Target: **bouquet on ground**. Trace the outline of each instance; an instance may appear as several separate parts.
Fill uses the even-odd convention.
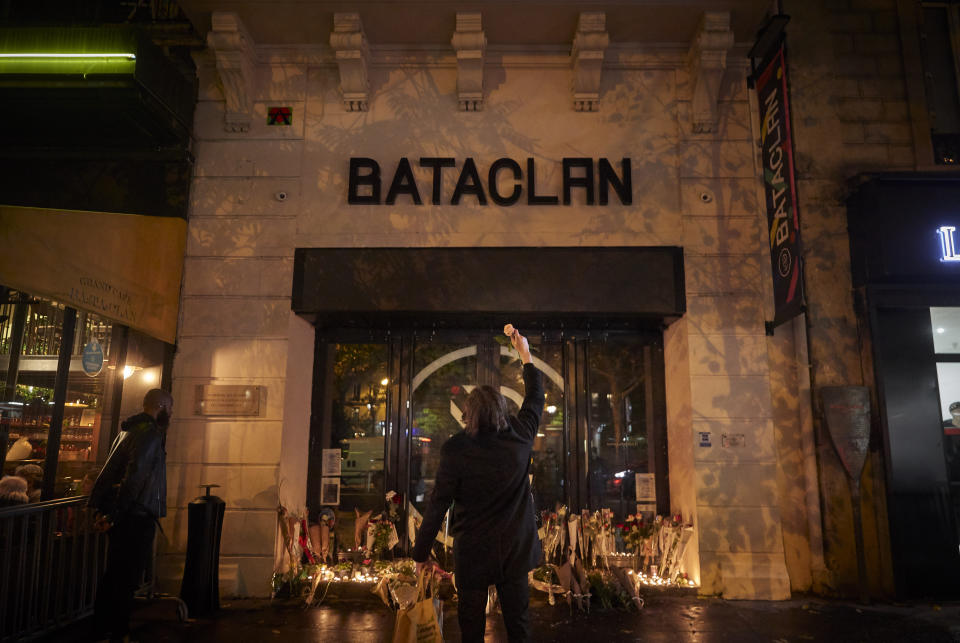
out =
[[[400,542],[393,522],[383,517],[378,517],[369,521],[367,526],[366,551],[372,558],[380,558],[388,551]]]
[[[402,505],[402,495],[392,490],[385,494],[386,505],[385,518],[395,524],[400,520],[401,509]]]
[[[554,511],[545,511],[541,513],[542,525],[539,532],[542,543],[542,548],[547,562],[557,564],[562,563],[567,525],[567,506],[561,505]]]

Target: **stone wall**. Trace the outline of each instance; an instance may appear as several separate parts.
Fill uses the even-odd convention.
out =
[[[807,2],[787,0],[782,10],[792,17],[787,29],[800,216],[805,249],[812,392],[818,409],[817,390],[826,385],[872,385],[868,330],[857,323],[851,279],[845,203],[851,179],[860,172],[914,170],[914,149],[899,35],[898,9],[894,0],[826,0]],[[823,517],[826,565],[829,571],[818,591],[848,595],[856,592],[857,571],[851,507],[847,479],[817,411],[815,415]],[[863,517],[869,583],[873,594],[890,594],[892,587],[880,436],[876,426],[863,479]]]
[[[675,511],[695,521],[700,557],[694,542],[690,569],[701,578],[704,592],[744,598],[783,598],[790,595],[780,527],[769,370],[763,336],[763,250],[743,67],[730,70],[721,96],[719,128],[712,134],[696,134],[689,124],[690,86],[684,53],[616,57],[604,72],[598,113],[572,110],[570,57],[546,53],[505,56],[486,67],[484,111],[458,112],[455,58],[444,53],[370,65],[369,111],[345,111],[336,66],[312,49],[260,47],[254,76],[252,124],[248,132],[224,132],[224,101],[212,55],[200,55],[201,100],[196,114],[196,174],[193,185],[180,335],[174,377],[180,412],[170,439],[170,515],[165,522],[161,577],[175,579],[185,546],[185,508],[200,482],[218,482],[228,505],[221,565],[226,593],[265,595],[273,565],[278,500],[295,510],[303,506],[303,489],[286,488],[301,476],[308,437],[301,424],[309,402],[287,403],[295,377],[300,400],[308,332],[290,320],[291,258],[295,247],[684,245],[686,252],[687,316],[668,330],[666,353],[671,488]],[[633,204],[588,207],[577,190],[571,206],[479,206],[471,196],[458,206],[430,204],[427,187],[423,206],[403,195],[394,206],[346,205],[347,160],[358,155],[378,159],[388,182],[400,157],[444,156],[475,159],[482,174],[495,158],[536,159],[538,190],[558,193],[561,157],[609,158],[618,170],[621,157],[633,158]],[[262,384],[268,388],[266,415],[251,421],[210,420],[191,415],[193,386],[210,382]],[[266,127],[267,108],[291,105],[294,117],[291,127]],[[429,187],[431,176],[414,164],[417,181]],[[711,433],[712,448],[699,448],[699,433]],[[449,196],[456,174],[448,171],[443,192]]]
[[[666,349],[671,480],[686,510],[695,515],[702,592],[733,598],[784,599],[790,596],[790,580],[785,562],[777,488],[777,455],[775,450],[769,367],[764,336],[766,264],[751,133],[745,66],[728,70],[719,104],[720,122],[715,132],[698,134],[688,129],[681,115],[680,182],[688,314],[666,332]],[[687,99],[686,84],[680,80],[680,96]],[[680,115],[686,112],[689,104],[681,102]],[[684,471],[688,461],[693,471]]]
[[[299,455],[305,455],[308,434],[309,392],[312,370],[312,343],[312,332],[306,336],[290,312],[295,220],[300,207],[300,152],[303,147],[302,116],[293,128],[266,128],[265,100],[302,108],[306,87],[305,68],[260,67],[255,100],[256,117],[249,133],[223,131],[223,97],[209,60],[200,67],[200,91],[195,124],[195,174],[192,185],[179,336],[174,366],[174,394],[177,401],[177,416],[168,441],[168,517],[164,520],[157,571],[163,588],[170,590],[179,583],[186,549],[187,504],[198,495],[200,482],[221,484],[214,492],[227,502],[221,545],[221,591],[226,595],[269,595],[277,533],[277,506],[281,499],[293,510],[303,509],[306,485],[305,460],[299,463],[282,442],[300,435]],[[265,408],[257,418],[204,418],[194,414],[194,386],[210,384],[257,384],[266,388]],[[300,403],[293,410],[285,401],[292,388]],[[279,191],[287,193],[283,201],[276,199]]]

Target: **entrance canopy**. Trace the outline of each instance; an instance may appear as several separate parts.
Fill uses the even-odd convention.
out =
[[[505,320],[524,326],[614,328],[646,327],[678,318],[685,310],[682,248],[674,247],[557,247],[547,248],[317,248],[296,250],[292,306],[295,311],[321,327],[398,327],[405,326],[478,327],[502,325]]]

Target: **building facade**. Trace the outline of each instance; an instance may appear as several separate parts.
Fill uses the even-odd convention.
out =
[[[924,66],[923,3],[853,0],[836,2],[761,2],[581,5],[571,2],[439,7],[425,3],[366,6],[184,2],[184,9],[208,46],[195,54],[199,82],[188,234],[173,386],[178,409],[169,442],[170,505],[157,567],[160,579],[178,583],[186,542],[186,507],[202,483],[218,483],[226,504],[220,578],[227,594],[268,594],[278,540],[277,505],[306,516],[327,505],[352,513],[379,509],[384,492],[398,491],[409,508],[423,509],[438,446],[456,423],[459,394],[482,382],[513,389],[511,358],[494,339],[505,322],[529,331],[557,402],[535,446],[534,491],[541,508],[559,501],[579,510],[613,506],[619,517],[641,510],[682,517],[692,528],[683,568],[703,593],[733,598],[785,599],[793,590],[848,595],[858,590],[857,540],[849,482],[820,411],[822,386],[868,386],[873,410],[860,504],[866,588],[872,594],[917,593],[897,565],[908,545],[897,534],[897,434],[887,399],[875,376],[870,309],[859,306],[847,227],[847,202],[861,173],[922,170],[951,175],[932,153],[949,142],[950,123],[928,121],[929,88],[914,85],[915,68]],[[790,14],[786,35],[795,177],[805,261],[806,313],[772,329],[773,308],[762,152],[765,113],[747,79],[770,48],[755,50],[776,14]],[[343,470],[323,469],[323,449],[341,449]],[[937,529],[948,541],[955,519],[947,514]],[[942,445],[939,421],[925,460]],[[223,403],[239,392],[257,404]]]
[[[219,482],[227,502],[221,570],[240,593],[263,593],[274,564],[277,502],[301,512],[320,499],[307,497],[312,414],[320,415],[314,392],[314,345],[343,345],[336,327],[360,325],[367,333],[415,331],[420,339],[451,328],[490,332],[511,320],[492,313],[524,313],[547,347],[551,334],[599,345],[627,310],[644,323],[626,323],[626,330],[653,334],[661,371],[651,368],[650,397],[660,397],[666,444],[662,513],[680,514],[695,526],[686,569],[707,593],[784,599],[791,592],[780,505],[768,340],[764,334],[764,245],[744,57],[766,7],[753,5],[740,25],[728,13],[686,9],[667,17],[657,9],[616,6],[608,13],[542,6],[482,13],[452,12],[420,21],[422,6],[366,13],[335,13],[321,7],[301,19],[331,26],[323,39],[278,30],[279,21],[243,11],[206,13],[209,49],[198,57],[201,87],[196,119],[196,157],[174,390],[181,414],[170,442],[171,511],[165,556],[174,576],[183,551],[186,505],[201,482]],[[555,306],[544,316],[522,302],[497,309],[495,301],[457,320],[436,299],[465,288],[507,301],[531,279],[522,269],[513,282],[508,262],[497,281],[480,268],[491,259],[465,260],[467,274],[487,276],[486,282],[459,279],[457,259],[415,259],[433,279],[434,297],[411,308],[383,294],[391,286],[406,296],[403,271],[378,281],[378,258],[400,249],[513,249],[516,263],[544,258],[540,271],[570,278],[562,263],[585,266],[605,249],[683,248],[682,272],[654,270],[645,258],[634,261],[632,274],[597,271],[597,286],[619,299],[584,306],[582,285],[535,279]],[[191,415],[194,390],[208,384],[256,385],[267,391],[260,415],[241,421]],[[359,291],[311,265],[332,249],[367,251],[355,264],[382,294],[354,297],[353,315],[336,290]],[[565,478],[588,479],[593,454],[568,437]],[[680,274],[680,301],[668,309],[644,306],[652,283],[674,282]],[[292,314],[300,292],[326,274],[315,309]],[[372,159],[380,169],[379,196],[360,180],[375,171],[367,160],[351,174],[352,159]],[[556,12],[556,25],[525,33],[517,33],[519,24]],[[662,41],[629,32],[651,20],[664,28]],[[564,158],[579,163],[566,175],[582,178],[566,200]],[[269,125],[274,108],[290,108],[290,126]],[[394,27],[398,23],[421,31],[407,47]],[[510,198],[517,184],[523,193],[514,205],[496,205],[493,197]],[[430,159],[451,159],[437,182]],[[551,267],[549,249],[572,251]],[[413,195],[403,172],[408,161],[418,195]],[[490,167],[503,158],[498,176],[488,181]],[[325,330],[322,339],[307,318]],[[595,181],[595,196],[582,182]]]

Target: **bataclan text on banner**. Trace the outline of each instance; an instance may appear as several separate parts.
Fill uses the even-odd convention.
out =
[[[761,119],[760,137],[764,187],[766,203],[775,310],[772,326],[783,324],[803,311],[802,246],[796,195],[794,165],[784,48],[782,43],[763,65],[755,82]]]

